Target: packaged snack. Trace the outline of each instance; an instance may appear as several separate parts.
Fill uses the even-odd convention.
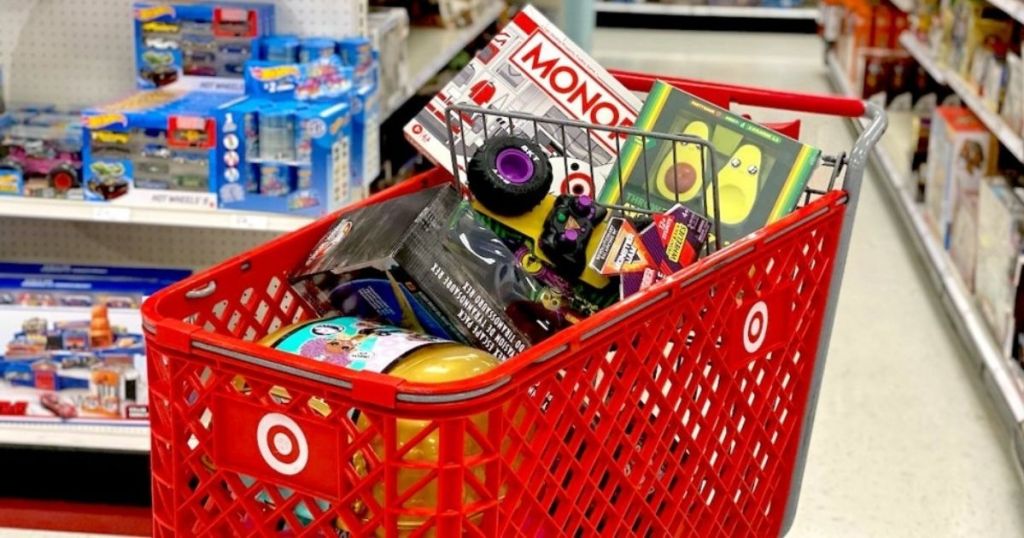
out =
[[[720,224],[724,244],[734,241],[787,214],[795,208],[798,199],[817,164],[821,151],[659,81],[654,85],[636,127],[646,131],[686,134],[709,141],[714,152],[713,158],[721,215]],[[630,137],[624,145],[619,164],[613,168],[600,198],[600,202],[664,211],[679,203],[699,214],[714,217],[714,187],[706,183],[702,163],[711,163],[710,156],[696,145],[658,141],[644,146],[640,137]]]
[[[293,276],[292,283],[322,315],[337,314],[376,319],[412,330],[478,347],[502,359],[511,357],[577,319],[565,306],[568,301],[559,291],[543,285],[523,271],[514,255],[496,235],[476,222],[472,208],[450,184],[369,206],[345,215],[313,251],[308,260]]]
[[[631,126],[634,122],[641,102],[534,8],[527,6],[447,85],[426,106],[405,128],[405,134],[412,145],[433,162],[454,173],[445,111],[452,104],[469,104],[501,111],[515,111],[559,120],[567,119],[607,126]],[[599,191],[617,155],[617,138],[608,133],[590,132],[575,128],[566,128],[564,134],[548,125],[538,124],[539,132],[535,133],[532,122],[516,122],[512,133],[507,122],[489,118],[485,137],[483,117],[464,115],[451,125],[455,135],[454,146],[459,162],[457,173],[461,176],[469,160],[486,138],[501,135],[516,135],[534,139],[550,154],[567,157],[569,163],[593,163],[594,177],[590,177],[590,166],[583,166],[579,172],[587,174],[586,181],[593,190],[589,195]],[[560,158],[551,161],[557,167],[551,193],[562,193],[562,184],[571,171],[560,165],[566,161]]]

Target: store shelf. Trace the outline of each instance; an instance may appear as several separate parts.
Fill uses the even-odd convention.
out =
[[[938,81],[946,84],[959,95],[964,103],[986,126],[1000,141],[1006,149],[1020,161],[1024,162],[1024,140],[1019,133],[1014,132],[997,113],[989,108],[982,99],[959,74],[938,64],[927,45],[908,32],[904,32],[900,37],[900,42],[914,57]]]
[[[1018,0],[988,0],[989,3],[1003,11],[1010,16],[1020,22],[1024,22],[1024,1]]]
[[[145,453],[149,451],[150,441],[150,431],[147,425],[112,425],[108,422],[99,424],[70,424],[54,421],[56,422],[0,422],[0,445],[9,446],[28,446],[84,450]]]
[[[475,21],[467,27],[451,29],[420,27],[411,27],[407,43],[408,51],[407,59],[411,74],[408,86],[398,95],[393,96],[390,101],[382,106],[382,116],[385,120],[400,107],[441,70],[462,50],[488,27],[495,22],[505,8],[505,2],[498,1],[489,5]]]
[[[900,43],[930,75],[935,81],[941,84],[946,84],[945,73],[945,69],[938,64],[929,47],[919,39],[911,32],[907,31],[902,33],[899,38]]]
[[[905,171],[893,156],[909,155],[911,140],[909,121],[891,121],[889,131],[872,155],[878,177],[915,245],[949,315],[973,362],[969,365],[980,372],[981,381],[992,397],[1001,416],[1011,435],[1011,443],[1019,463],[1024,464],[1024,387],[1024,370],[1002,355],[983,318],[972,295],[962,281],[947,252],[929,229],[922,212],[908,190]],[[839,93],[852,96],[851,88],[832,53],[827,58],[830,79]],[[865,120],[851,121],[858,133],[867,125]]]
[[[914,10],[914,0],[891,0],[892,4],[897,8],[905,13],[912,13]]]
[[[598,13],[613,13],[643,15],[656,15],[702,17],[739,18],[769,19],[816,20],[818,16],[818,9],[813,7],[807,8],[790,8],[742,6],[694,5],[674,4],[610,2],[596,2],[595,8]]]
[[[120,223],[215,229],[277,232],[292,231],[308,223],[312,219],[272,213],[261,213],[220,210],[202,210],[156,207],[137,207],[91,202],[21,197],[0,197],[0,217]]]

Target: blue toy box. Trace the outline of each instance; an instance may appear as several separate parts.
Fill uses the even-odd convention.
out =
[[[228,86],[227,91],[214,78],[195,85],[177,84],[171,87],[139,92],[118,102],[88,110],[84,113],[83,186],[86,199],[136,206],[171,206],[214,210],[217,206],[217,172],[220,161],[239,157],[231,140],[218,141],[218,134],[226,109],[242,97]]]
[[[219,199],[222,208],[277,212],[308,216],[318,216],[358,198],[351,187],[352,135],[351,98],[353,87],[352,69],[342,65],[336,56],[331,55],[306,63],[285,64],[272,61],[250,61],[246,68],[246,98],[232,105],[226,112],[221,133],[223,139],[238,147],[241,159],[221,159]]]
[[[368,38],[348,38],[339,41],[337,47],[343,64],[352,67],[354,71],[355,89],[353,96],[353,188],[359,190],[363,196],[367,196],[370,183],[380,174],[380,144],[379,133],[381,120],[380,115],[379,82],[378,74],[379,68],[375,52]]]
[[[219,77],[242,78],[245,62],[253,57],[253,39],[273,33],[274,19],[274,5],[264,3],[201,2],[141,2],[134,5],[136,69],[138,88],[151,89],[168,85],[184,78],[199,77]]]

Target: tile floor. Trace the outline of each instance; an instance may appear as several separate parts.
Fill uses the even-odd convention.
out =
[[[959,344],[906,237],[876,185],[869,179],[865,184],[807,465],[799,511],[789,537],[987,537],[1024,536],[1024,495],[1004,437],[984,393],[970,379]],[[596,56],[607,66],[753,85],[813,92],[829,92],[819,39],[813,36],[639,31],[601,29],[595,34]],[[841,120],[809,116],[804,126],[804,138],[831,153],[851,147],[852,141],[848,128]],[[52,534],[0,529],[0,536],[59,536]],[[777,117],[758,113],[757,118]]]
[[[1024,536],[1024,493],[1005,437],[985,393],[971,380],[960,344],[907,237],[883,194],[870,177],[865,181],[809,454],[800,505],[790,537],[981,537]],[[743,34],[602,29],[595,34],[595,55],[605,66],[806,92],[830,92],[819,37],[806,35]],[[843,120],[808,115],[802,137],[832,154],[852,146],[852,135]],[[794,117],[791,113],[765,114],[757,111],[754,118]]]

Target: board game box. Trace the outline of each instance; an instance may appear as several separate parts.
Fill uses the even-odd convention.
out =
[[[821,151],[662,82],[657,81],[640,114],[637,126],[640,130],[661,133],[679,133],[709,141],[712,152],[705,146],[630,136],[623,147],[619,164],[612,169],[598,200],[605,203],[664,211],[679,203],[698,213],[714,216],[712,179],[718,183],[721,217],[720,221],[723,244],[728,244],[793,211],[818,161]],[[714,169],[705,174],[704,165]]]
[[[527,6],[449,83],[445,86],[405,128],[405,134],[412,145],[436,164],[453,172],[445,114],[451,104],[468,104],[499,111],[513,111],[556,120],[575,120],[603,126],[633,126],[641,101],[624,87],[534,8]],[[575,185],[586,185],[591,191],[574,194],[593,194],[598,192],[624,140],[611,134],[574,128],[559,129],[549,124],[529,122],[514,120],[514,134],[537,140],[552,156],[565,157],[551,159],[553,169],[552,193],[568,192],[569,179]],[[488,116],[486,130],[480,115],[463,114],[453,125],[460,178],[464,178],[465,164],[487,137],[510,133],[508,118]]]

